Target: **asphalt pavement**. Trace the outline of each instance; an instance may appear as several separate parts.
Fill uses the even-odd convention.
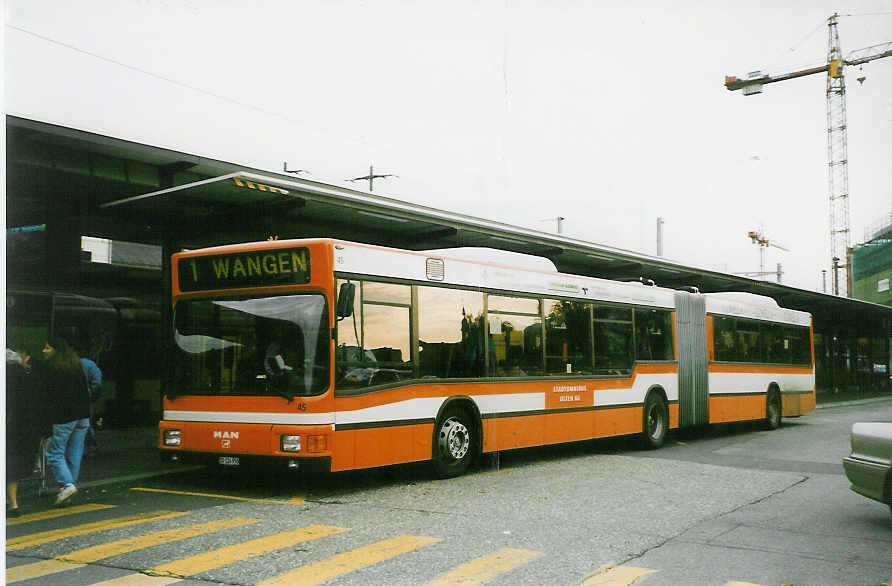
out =
[[[158,427],[146,427],[97,430],[98,449],[93,452],[85,452],[78,483],[80,490],[111,484],[118,484],[183,471],[186,467],[180,463],[162,462],[157,449]],[[854,392],[833,394],[819,393],[817,409],[882,401],[892,399],[892,393],[866,395]],[[36,475],[20,483],[20,499],[26,503],[36,497],[40,491],[40,478]],[[51,477],[46,481],[50,492],[55,491]]]

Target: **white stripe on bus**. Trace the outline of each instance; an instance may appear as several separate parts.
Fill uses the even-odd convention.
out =
[[[482,415],[493,413],[502,413],[536,411],[545,409],[545,393],[519,393],[515,394],[489,395],[483,395],[471,396],[476,403]]]
[[[803,374],[773,373],[709,373],[708,380],[710,393],[744,393],[758,391],[764,392],[772,382],[777,382],[782,392],[791,391],[812,391],[815,380],[813,373]]]
[[[349,411],[340,411],[335,414],[336,425],[347,425],[361,423],[368,423],[401,420],[434,419],[446,397],[431,397],[429,398],[418,398]]]

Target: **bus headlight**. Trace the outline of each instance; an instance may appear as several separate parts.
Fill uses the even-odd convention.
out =
[[[165,429],[163,432],[163,444],[166,446],[181,446],[181,430],[177,429]]]
[[[286,452],[299,452],[301,447],[301,440],[299,435],[281,435],[281,451]]]

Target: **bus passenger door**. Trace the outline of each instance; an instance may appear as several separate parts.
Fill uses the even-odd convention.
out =
[[[678,352],[679,402],[679,427],[686,427],[709,424],[709,415],[706,328],[705,296],[683,292],[675,292],[676,312],[676,344]]]

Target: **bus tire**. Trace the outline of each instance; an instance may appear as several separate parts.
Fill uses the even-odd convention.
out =
[[[772,387],[769,391],[766,398],[766,416],[762,426],[766,430],[774,430],[781,426],[782,410],[782,405],[780,395],[777,389]]]
[[[452,408],[446,411],[437,423],[435,429],[433,452],[433,466],[435,474],[440,478],[451,478],[461,475],[467,471],[474,457],[476,447],[475,429],[466,411]]]
[[[642,446],[646,449],[658,449],[663,445],[669,428],[669,420],[668,407],[659,392],[650,392],[647,397],[644,404],[643,415],[643,423]]]

